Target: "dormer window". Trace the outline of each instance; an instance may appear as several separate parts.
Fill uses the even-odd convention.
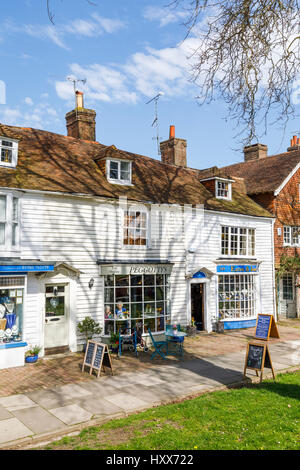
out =
[[[131,184],[131,162],[127,161],[119,160],[108,160],[107,163],[107,171],[108,179],[111,183],[124,184]]]
[[[15,140],[10,139],[3,137],[0,136],[0,166],[11,167],[16,167],[17,163],[18,153],[18,142]]]
[[[231,182],[217,179],[216,182],[216,198],[223,199],[231,200]]]

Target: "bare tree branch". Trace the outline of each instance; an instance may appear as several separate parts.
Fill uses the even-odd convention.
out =
[[[258,139],[258,128],[263,123],[265,133],[272,116],[272,124],[279,121],[284,127],[289,119],[295,116],[295,108],[292,98],[300,71],[299,26],[300,12],[298,0],[172,0],[169,4],[169,8],[184,8],[189,15],[185,25],[187,29],[186,39],[192,36],[198,40],[198,46],[191,55],[191,81],[199,86],[199,104],[209,103],[213,100],[220,98],[227,104],[228,116],[235,121],[241,135],[245,136],[241,142],[248,144]]]

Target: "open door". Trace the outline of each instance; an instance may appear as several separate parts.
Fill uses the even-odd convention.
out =
[[[205,327],[204,322],[204,297],[205,283],[191,283],[191,316],[194,321],[198,331],[203,331]]]

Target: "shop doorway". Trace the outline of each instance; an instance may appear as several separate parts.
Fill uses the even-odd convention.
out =
[[[191,283],[191,318],[195,323],[197,330],[202,331],[205,329],[204,317],[205,311],[204,304],[205,306],[204,298],[205,300],[205,283],[200,282],[198,283]]]
[[[62,350],[69,350],[69,288],[68,284],[46,284],[45,289],[45,317],[44,340],[44,345],[46,354],[50,350],[54,351],[55,348],[59,348]]]

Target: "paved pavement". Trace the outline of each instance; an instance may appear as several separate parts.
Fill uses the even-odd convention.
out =
[[[245,357],[245,351],[209,357],[180,361],[173,365],[158,365],[144,371],[123,373],[116,376],[102,376],[92,381],[84,381],[26,393],[0,397],[0,448],[5,449],[32,447],[72,433],[78,433],[83,427],[99,424],[110,419],[126,416],[130,413],[140,411],[156,405],[167,403],[188,396],[192,396],[236,384],[244,380],[243,374]],[[275,373],[300,366],[300,339],[268,344]],[[257,379],[254,371],[247,369],[247,380],[255,381]],[[264,378],[269,375],[270,369],[264,369]]]

